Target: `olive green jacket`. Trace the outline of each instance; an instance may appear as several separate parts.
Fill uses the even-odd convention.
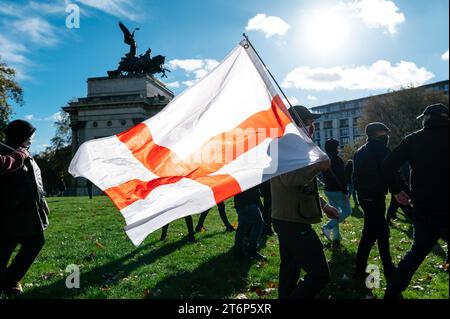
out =
[[[321,200],[319,196],[316,177],[320,172],[316,164],[291,172],[279,176],[271,179],[272,207],[272,219],[305,224],[315,224],[321,222],[322,217],[321,206]]]

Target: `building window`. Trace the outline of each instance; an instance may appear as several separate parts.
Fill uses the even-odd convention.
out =
[[[340,127],[342,128],[347,127],[349,126],[349,122],[348,119],[341,119],[340,122]]]
[[[344,129],[340,129],[340,136],[343,137],[349,136],[349,128],[342,128]]]
[[[315,139],[319,139],[320,141],[320,132],[315,131],[317,132],[314,133],[314,137]]]
[[[353,135],[354,137],[359,136],[362,134],[361,129],[358,127],[354,127],[353,130]]]
[[[332,121],[325,121],[324,124],[324,129],[328,129],[332,128]]]
[[[325,137],[326,139],[333,138],[333,130],[326,130],[325,133]]]
[[[350,142],[350,138],[348,137],[341,137],[340,140],[340,147],[342,147],[349,144]]]
[[[354,127],[358,126],[358,123],[359,117],[355,117],[354,119],[353,117],[353,125]]]

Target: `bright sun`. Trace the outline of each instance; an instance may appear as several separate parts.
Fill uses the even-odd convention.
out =
[[[307,18],[302,24],[303,29],[302,36],[305,37],[306,43],[308,50],[321,53],[335,53],[346,48],[345,46],[349,37],[350,28],[346,18],[343,14],[337,11],[329,10],[322,10],[314,13]]]

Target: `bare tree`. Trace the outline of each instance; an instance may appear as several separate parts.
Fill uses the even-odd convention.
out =
[[[415,118],[424,111],[426,106],[435,103],[442,103],[448,106],[448,96],[441,92],[423,88],[419,88],[407,87],[388,94],[376,97],[370,98],[363,111],[363,115],[358,121],[358,125],[362,130],[369,122],[381,122],[388,126],[391,130],[390,143],[391,147],[397,146],[405,136],[421,128],[423,123]]]

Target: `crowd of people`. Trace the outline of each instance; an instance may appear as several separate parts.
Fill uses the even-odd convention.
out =
[[[441,104],[434,104],[427,107],[417,119],[423,121],[423,128],[405,137],[400,144],[391,151],[388,147],[390,130],[385,124],[377,122],[368,124],[365,130],[367,141],[346,164],[339,155],[339,142],[332,138],[325,143],[325,150],[329,159],[276,177],[235,196],[234,204],[238,217],[237,229],[228,221],[224,203],[219,204],[219,213],[227,232],[235,232],[234,254],[238,258],[249,258],[261,261],[268,260],[258,250],[258,243],[262,235],[273,236],[273,228],[278,237],[280,256],[279,287],[279,299],[315,298],[330,281],[330,272],[324,252],[324,246],[312,225],[321,223],[324,214],[331,219],[321,228],[325,239],[330,241],[334,249],[339,249],[342,241],[340,226],[352,213],[350,198],[364,213],[364,222],[354,266],[354,279],[365,279],[370,251],[376,243],[379,251],[387,284],[385,298],[399,298],[410,282],[413,275],[440,238],[448,243],[448,108]],[[0,149],[0,292],[14,294],[22,292],[20,281],[28,270],[44,245],[43,231],[47,228],[49,210],[46,202],[39,169],[28,151],[36,129],[27,121],[15,120],[7,126],[5,143]],[[390,226],[399,208],[412,220],[414,231],[412,246],[397,266],[393,264],[390,249]],[[306,107],[298,105],[289,110],[294,121],[311,136],[315,133],[314,121],[321,115],[312,113]],[[205,231],[204,223],[209,211],[202,213],[195,229],[191,215],[185,218],[188,229],[188,241],[195,242],[195,232]],[[161,240],[167,239],[168,224],[162,229]],[[319,193],[319,179],[324,185],[325,199]],[[386,215],[386,197],[390,191],[392,198]],[[20,244],[20,250],[9,264],[13,252]],[[306,275],[300,280],[302,270]]]

